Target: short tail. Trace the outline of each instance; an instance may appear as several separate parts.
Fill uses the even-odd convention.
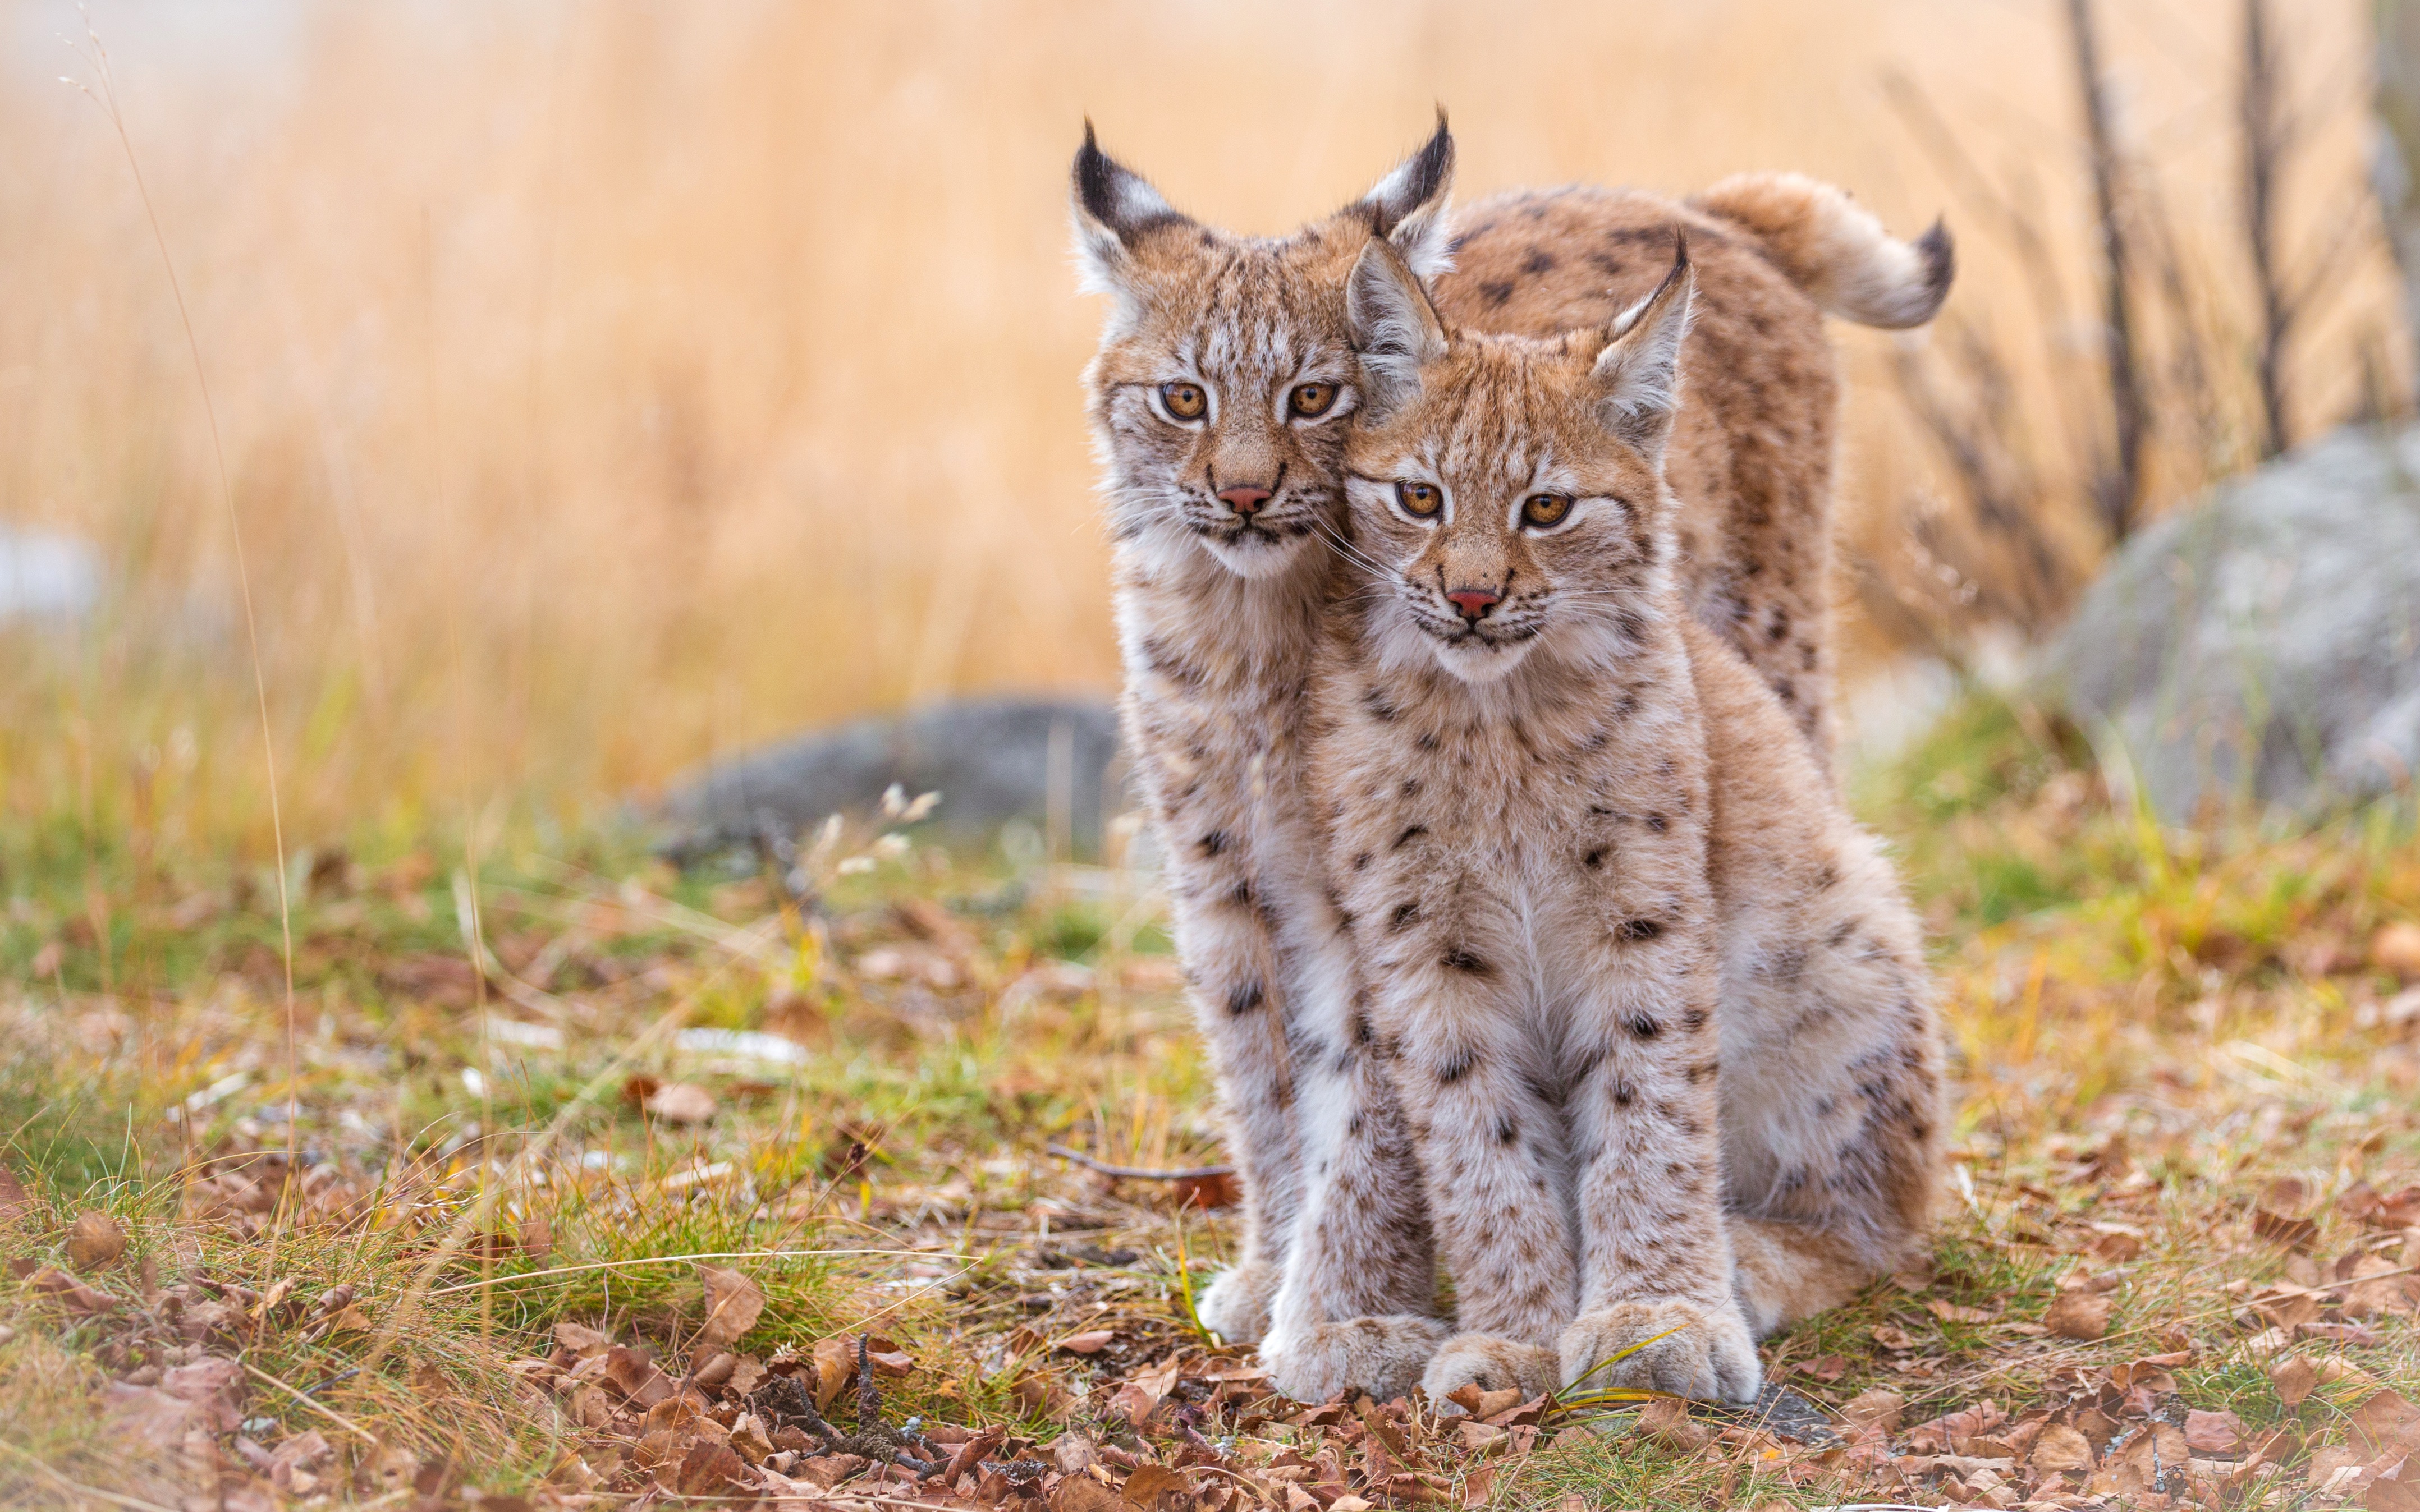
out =
[[[1890,236],[1877,218],[1840,189],[1797,173],[1764,172],[1734,175],[1692,199],[1692,206],[1751,235],[1785,274],[1825,312],[1866,325],[1895,329],[1916,327],[1931,319],[1943,303],[1955,274],[1954,246],[1945,224],[1938,222],[1913,244]]]

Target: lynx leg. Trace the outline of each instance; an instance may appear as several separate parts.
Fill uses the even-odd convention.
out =
[[[1240,886],[1205,878],[1216,886],[1182,887],[1174,910],[1177,942],[1192,981],[1191,1001],[1212,1061],[1226,1127],[1226,1144],[1237,1169],[1244,1198],[1244,1237],[1237,1264],[1212,1283],[1200,1307],[1203,1323],[1233,1342],[1250,1343],[1264,1335],[1301,1197],[1295,1085],[1286,1018],[1290,1006],[1277,978],[1275,950],[1249,897],[1236,897]]]
[[[1298,1072],[1298,1123],[1306,1192],[1262,1356],[1278,1389],[1301,1400],[1321,1400],[1356,1389],[1385,1400],[1408,1393],[1449,1330],[1435,1315],[1435,1273],[1430,1224],[1418,1163],[1356,973],[1349,937],[1338,918],[1322,940],[1302,949],[1303,997]]]
[[[1575,1049],[1585,1069],[1570,1095],[1584,1249],[1578,1316],[1557,1340],[1566,1382],[1643,1386],[1702,1399],[1752,1400],[1760,1388],[1761,1369],[1747,1324],[1732,1288],[1732,1256],[1723,1216],[1716,1091],[1717,1041],[1711,1015],[1717,990],[1712,929],[1675,922],[1648,932],[1619,922],[1610,928],[1586,978],[1596,989],[1575,1019]]]

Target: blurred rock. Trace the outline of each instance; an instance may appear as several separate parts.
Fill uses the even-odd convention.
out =
[[[2246,798],[2310,814],[2408,787],[2420,759],[2420,428],[2343,430],[2215,489],[2207,501],[2162,520],[2129,542],[2092,588],[2045,659],[2052,685],[2098,745],[2114,736],[2140,788],[2164,820],[2183,824]]]
[[[72,536],[0,523],[0,626],[16,620],[71,622],[83,620],[98,602],[101,574],[100,553],[88,543]]]
[[[836,811],[861,818],[876,813],[883,792],[895,782],[910,796],[937,791],[943,796],[928,826],[960,841],[988,842],[1005,825],[1022,825],[1038,849],[1058,808],[1077,856],[1098,855],[1106,819],[1125,807],[1115,710],[1106,700],[1001,697],[953,701],[806,733],[756,752],[693,770],[671,784],[659,813],[675,829],[665,853],[685,865],[750,842],[767,826],[794,838]]]

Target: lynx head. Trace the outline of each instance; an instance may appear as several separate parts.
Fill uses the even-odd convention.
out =
[[[1302,558],[1311,536],[1342,524],[1341,465],[1347,418],[1360,404],[1345,318],[1344,283],[1364,245],[1386,239],[1411,267],[1435,272],[1448,266],[1444,212],[1454,150],[1442,115],[1430,142],[1357,201],[1282,239],[1235,237],[1194,222],[1096,147],[1089,124],[1073,169],[1076,244],[1086,287],[1113,299],[1099,352],[1087,373],[1091,416],[1109,468],[1110,527],[1117,539],[1155,538],[1188,554],[1196,541],[1225,569],[1249,579],[1273,576]]]
[[[1390,246],[1374,240],[1359,257],[1349,282],[1349,319],[1360,361],[1361,414],[1349,442],[1347,483],[1357,553],[1373,572],[1369,625],[1378,651],[1389,660],[1428,653],[1466,683],[1500,679],[1541,646],[1558,661],[1595,666],[1631,652],[1654,612],[1659,579],[1668,572],[1669,501],[1662,464],[1679,397],[1679,363],[1694,285],[1684,242],[1658,290],[1606,325],[1546,341],[1446,332],[1414,271]]]

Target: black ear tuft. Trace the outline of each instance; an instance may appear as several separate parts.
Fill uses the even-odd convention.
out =
[[[1408,173],[1407,196],[1412,207],[1426,205],[1443,193],[1450,184],[1455,161],[1455,146],[1442,103],[1436,106],[1436,127],[1431,138],[1404,166]],[[1377,228],[1382,236],[1394,229],[1390,225]]]
[[[1926,288],[1931,308],[1937,312],[1954,279],[1956,267],[1954,240],[1946,224],[1946,219],[1937,218],[1934,224],[1914,245],[1925,263]]]
[[[1405,220],[1435,209],[1450,186],[1455,160],[1455,145],[1442,106],[1438,107],[1435,131],[1420,148],[1392,170],[1349,208],[1366,217],[1374,235],[1391,238]]]
[[[1154,226],[1186,221],[1147,181],[1099,149],[1092,121],[1086,118],[1084,139],[1073,164],[1072,177],[1075,201],[1081,213],[1125,243]]]

